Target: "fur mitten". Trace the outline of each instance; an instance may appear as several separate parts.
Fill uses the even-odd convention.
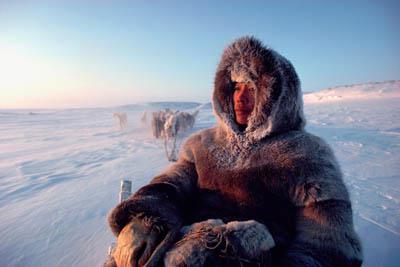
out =
[[[159,243],[160,243],[165,235],[163,225],[157,218],[151,217],[147,217],[142,214],[138,214],[137,216],[133,217],[130,223],[126,225],[120,233],[119,233],[116,246],[104,265],[108,267],[116,266],[120,267],[129,266],[142,266],[147,262]]]
[[[164,263],[166,267],[173,266],[186,266],[195,267],[212,266],[255,265],[259,265],[268,266],[269,256],[269,250],[275,246],[274,240],[267,229],[264,225],[253,220],[249,221],[235,221],[225,224],[220,220],[209,220],[191,225],[182,229],[182,239],[169,251],[164,259]]]
[[[184,227],[181,232],[182,236],[181,240],[177,242],[173,248],[168,252],[164,259],[164,264],[166,267],[179,266],[203,267],[204,266],[216,266],[215,262],[217,260],[214,249],[216,249],[220,244],[222,239],[222,235],[212,231],[216,226],[222,226],[223,224],[222,220],[215,220],[211,219],[206,221],[193,224],[193,225]]]
[[[234,262],[241,262],[240,266],[244,265],[244,263],[248,263],[249,265],[264,266],[270,266],[270,251],[275,245],[274,240],[266,226],[253,220],[249,220],[247,221],[233,221],[224,225],[224,232],[225,246],[221,251],[221,256],[229,259]]]

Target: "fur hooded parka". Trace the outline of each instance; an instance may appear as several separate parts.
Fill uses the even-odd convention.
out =
[[[253,37],[242,37],[226,47],[216,73],[212,103],[218,122],[216,126],[193,134],[182,147],[179,160],[124,202],[118,205],[109,216],[109,223],[116,236],[135,214],[142,213],[160,218],[168,224],[189,224],[209,219],[221,219],[225,221],[255,220],[265,225],[274,239],[276,245],[272,250],[273,267],[348,267],[361,266],[362,260],[361,244],[353,226],[351,204],[348,192],[343,182],[340,168],[332,151],[322,139],[304,131],[305,120],[303,114],[302,95],[299,80],[294,68],[288,60]],[[241,130],[235,121],[232,98],[234,82],[252,82],[256,90],[256,103],[246,130]]]

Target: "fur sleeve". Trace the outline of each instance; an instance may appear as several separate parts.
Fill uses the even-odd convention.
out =
[[[352,267],[361,266],[362,262],[362,253],[361,244],[353,226],[352,209],[347,189],[342,181],[341,172],[334,156],[329,148],[321,139],[312,150],[312,156],[307,156],[300,160],[298,175],[293,182],[290,191],[290,196],[296,208],[296,234],[286,253],[281,263],[280,267]]]
[[[146,216],[156,217],[168,227],[176,226],[181,224],[184,216],[186,207],[197,189],[197,174],[194,162],[190,162],[186,154],[181,153],[179,161],[171,166],[163,173],[157,176],[147,185],[138,190],[135,194],[115,207],[108,216],[109,225],[115,235],[118,235],[125,225],[129,223],[132,217],[140,213]],[[186,142],[183,148],[184,153],[188,153],[191,149]]]

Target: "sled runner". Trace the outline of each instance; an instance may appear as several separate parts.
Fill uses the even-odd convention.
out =
[[[125,200],[128,199],[132,192],[131,193],[132,187],[132,182],[129,180],[121,180],[120,184],[119,199],[119,203],[120,203]],[[113,253],[116,246],[116,243],[114,242],[109,246],[108,250],[107,259],[103,266],[105,267],[109,267],[116,266],[116,265],[113,258]]]

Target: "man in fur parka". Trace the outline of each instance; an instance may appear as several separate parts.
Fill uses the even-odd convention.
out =
[[[340,168],[332,151],[322,139],[304,131],[305,124],[300,83],[294,68],[288,60],[253,37],[242,37],[226,47],[216,73],[212,101],[214,112],[218,120],[217,125],[193,134],[182,147],[179,160],[128,199],[113,209],[109,216],[110,226],[115,235],[119,236],[114,258],[118,266],[158,266],[160,260],[166,266],[262,266],[285,267],[348,267],[361,266],[362,260],[361,244],[353,226],[351,204],[348,192],[343,182]]]

